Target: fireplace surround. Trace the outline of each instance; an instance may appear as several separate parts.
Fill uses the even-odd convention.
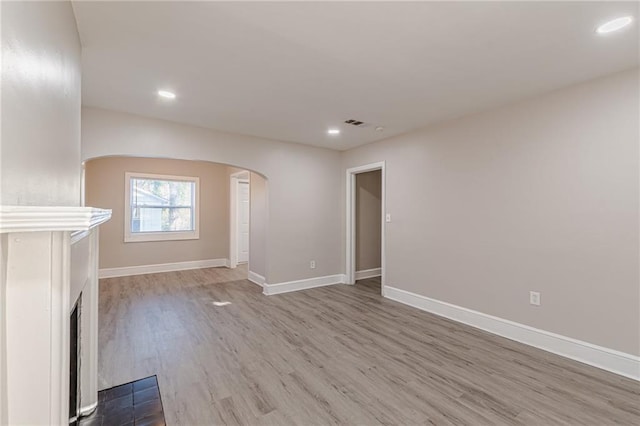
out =
[[[77,415],[86,415],[97,407],[98,257],[98,226],[110,218],[112,211],[87,207],[0,206],[0,424],[67,425],[74,409],[70,410],[71,321],[73,309],[78,308],[77,325],[78,336]]]

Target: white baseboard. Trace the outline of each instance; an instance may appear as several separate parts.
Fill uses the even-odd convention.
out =
[[[358,271],[355,272],[355,279],[358,280],[372,278],[376,277],[381,276],[381,268],[372,268],[374,269],[370,269]]]
[[[250,271],[248,273],[248,280],[255,284],[260,285],[258,286],[263,286],[265,282],[265,277],[254,272]]]
[[[99,278],[108,278],[128,276],[155,273],[176,271],[185,270],[216,267],[228,267],[229,263],[228,259],[207,259],[209,260],[188,261],[171,263],[147,265],[113,268],[99,269]]]
[[[430,298],[393,287],[385,286],[385,297],[416,308],[478,328],[488,332],[538,348],[633,379],[640,380],[640,357],[535,328]]]
[[[325,276],[280,283],[272,284],[263,283],[263,293],[266,295],[272,295],[296,291],[318,287],[344,283],[346,280],[345,274],[337,274],[335,275]]]

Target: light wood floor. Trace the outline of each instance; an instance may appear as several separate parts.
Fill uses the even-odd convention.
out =
[[[385,424],[467,424],[474,425],[517,424],[540,425],[562,424],[585,425],[640,424],[640,387],[639,383],[381,298],[378,280],[364,280],[353,286],[339,285],[274,296],[263,296],[259,287],[245,280],[247,270],[207,269],[100,280],[100,386],[104,388],[157,374],[168,425],[242,424],[246,425]],[[213,302],[232,302],[225,306],[216,306]]]

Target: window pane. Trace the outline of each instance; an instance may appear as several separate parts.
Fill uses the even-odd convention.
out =
[[[138,209],[138,216],[132,216],[131,228],[132,232],[161,232],[184,231],[193,231],[193,217],[191,208],[164,208],[142,207]]]
[[[132,233],[155,232],[194,231],[194,218],[193,209],[195,186],[195,182],[136,178],[131,178],[130,182],[131,188],[131,219],[130,228]]]
[[[192,210],[189,208],[169,208],[163,209],[162,218],[163,216],[162,231],[188,231],[193,230],[192,221]]]
[[[194,182],[182,181],[174,181],[150,179],[138,178],[131,178],[131,199],[132,205],[175,206],[192,206],[194,186]]]

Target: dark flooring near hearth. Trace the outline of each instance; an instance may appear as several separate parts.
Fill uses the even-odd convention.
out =
[[[78,426],[164,426],[165,422],[163,409],[156,375],[100,391],[98,395],[98,406],[92,415],[80,419]]]
[[[266,297],[261,288],[246,280],[246,269],[212,268],[100,280],[99,386],[108,387],[157,373],[167,425],[182,425],[415,425],[420,424],[453,425],[640,425],[640,383],[382,298],[378,279],[363,280],[352,286],[337,285]]]

